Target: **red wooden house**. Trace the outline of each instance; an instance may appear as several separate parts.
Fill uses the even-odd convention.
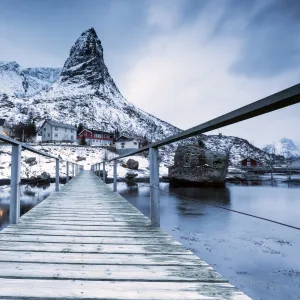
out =
[[[256,167],[260,166],[259,160],[258,162],[257,160],[250,158],[245,158],[245,159],[241,161],[241,166],[244,167]]]
[[[97,146],[109,146],[113,144],[114,138],[114,134],[112,133],[101,131],[90,129],[85,129],[79,133],[77,137],[77,140],[80,145],[80,143],[84,134],[85,137],[85,140],[88,145]]]

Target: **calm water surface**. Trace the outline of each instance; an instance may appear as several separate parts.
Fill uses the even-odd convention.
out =
[[[229,185],[225,188],[169,188],[169,184],[161,183],[159,188],[192,199],[185,199],[178,196],[161,193],[161,227],[198,256],[210,264],[220,273],[232,283],[254,299],[278,299],[283,300],[300,299],[300,231],[217,208],[201,203],[203,201],[275,220],[292,225],[300,227],[300,185],[289,186],[279,183],[274,186],[267,183],[259,186],[251,186]],[[118,186],[118,192],[149,217],[149,187],[142,184],[128,186],[121,182]]]

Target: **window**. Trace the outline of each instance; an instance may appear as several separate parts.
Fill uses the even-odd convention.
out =
[[[71,136],[71,140],[73,141],[74,140],[74,136]]]
[[[58,134],[56,132],[55,134],[55,138],[58,138]]]
[[[67,128],[65,128],[65,132],[67,132]]]
[[[137,142],[133,142],[134,145],[137,145]]]
[[[248,167],[251,166],[251,162],[248,161],[247,164]]]
[[[46,131],[46,128],[44,128],[44,131]]]
[[[48,133],[48,137],[50,137],[50,133]]]
[[[72,129],[71,132],[72,133],[75,131]]]
[[[55,127],[55,131],[58,131],[58,127]]]

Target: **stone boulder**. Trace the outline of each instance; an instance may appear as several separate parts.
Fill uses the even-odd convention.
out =
[[[46,172],[42,172],[40,176],[41,179],[44,180],[50,179],[50,174]]]
[[[78,161],[83,161],[87,159],[85,157],[77,156],[77,161],[80,162]]]
[[[36,165],[37,164],[36,157],[30,157],[25,159],[25,163],[29,165],[30,166]]]
[[[174,161],[174,165],[169,168],[169,180],[171,185],[188,185],[211,186],[224,186],[228,169],[228,161],[229,155],[224,152],[217,152],[195,145],[187,145],[183,146],[178,146],[178,147],[175,153]]]
[[[126,167],[133,170],[137,170],[139,167],[139,162],[133,159],[129,159],[126,163]]]

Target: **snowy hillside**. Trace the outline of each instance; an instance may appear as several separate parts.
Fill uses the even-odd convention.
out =
[[[46,88],[37,94],[26,99],[22,99],[14,97],[7,97],[1,100],[0,112],[0,116],[6,117],[10,122],[15,122],[19,120],[24,120],[28,118],[29,112],[38,122],[39,126],[45,118],[51,118],[54,120],[72,124],[83,123],[90,128],[112,130],[118,128],[119,132],[135,135],[152,137],[158,139],[177,133],[179,129],[137,108],[123,97],[110,75],[104,62],[102,45],[96,34],[95,30],[92,28],[82,33],[71,49],[69,58],[66,61],[59,77],[51,87]],[[16,66],[9,66],[13,69],[19,68]],[[16,85],[12,90],[18,90]]]
[[[208,135],[202,135],[201,138],[205,144],[206,148],[218,151],[225,151],[230,150],[230,154],[229,159],[232,165],[240,165],[240,161],[248,157],[254,158],[264,164],[268,165],[271,160],[271,155],[249,143],[248,141],[242,138],[230,136]],[[280,154],[276,152],[276,156],[274,156],[275,161],[279,163],[284,163],[283,157],[277,156]]]
[[[262,149],[268,153],[273,153],[277,155],[282,155],[287,158],[291,158],[300,157],[300,150],[291,139],[285,138],[280,139],[282,140],[277,141],[273,144],[269,144]]]
[[[61,69],[57,68],[22,68],[16,61],[10,62],[6,62],[0,61],[0,94],[5,94],[9,96],[26,97],[31,96],[35,94],[45,88],[50,86],[54,82],[56,81],[60,73]]]

